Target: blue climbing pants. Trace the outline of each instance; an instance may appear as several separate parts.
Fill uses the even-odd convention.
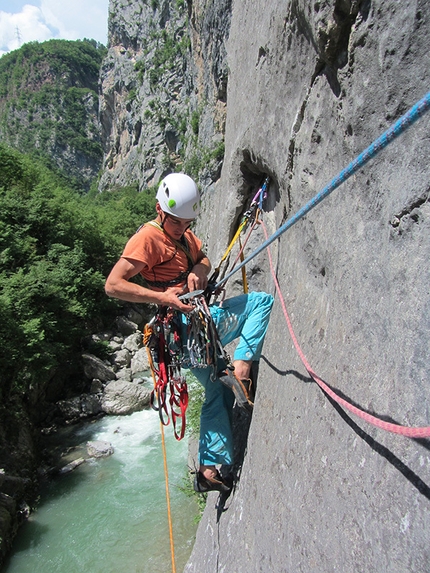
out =
[[[259,361],[274,299],[271,295],[261,292],[253,292],[225,300],[222,305],[214,304],[209,307],[222,344],[226,345],[239,337],[239,342],[234,353],[234,360],[246,360]],[[220,464],[231,465],[233,461],[233,442],[231,421],[234,398],[233,392],[218,380],[211,381],[211,367],[191,369],[193,373],[205,389],[205,400],[202,407],[200,423],[199,458],[199,463],[205,465],[213,465]],[[225,364],[218,364],[218,371],[225,367]]]

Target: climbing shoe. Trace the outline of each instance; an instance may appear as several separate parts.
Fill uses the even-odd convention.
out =
[[[212,491],[217,491],[221,493],[229,493],[231,490],[233,485],[232,480],[227,478],[223,478],[218,471],[215,477],[211,478],[207,478],[199,471],[197,471],[194,480],[194,490],[198,493],[206,493]]]
[[[237,403],[239,407],[249,410],[253,405],[252,401],[249,398],[248,391],[244,383],[244,382],[248,384],[250,381],[246,380],[244,381],[240,380],[234,375],[234,371],[228,370],[230,369],[226,369],[218,373],[218,377],[221,382],[226,386],[230,388],[233,392]]]

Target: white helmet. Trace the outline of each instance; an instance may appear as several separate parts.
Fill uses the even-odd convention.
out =
[[[182,219],[194,219],[200,214],[200,195],[196,183],[188,175],[181,173],[173,173],[166,176],[161,182],[159,186],[156,198],[160,205],[162,210],[167,213]]]

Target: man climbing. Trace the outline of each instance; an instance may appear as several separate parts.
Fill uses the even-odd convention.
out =
[[[121,257],[115,265],[106,281],[105,290],[108,296],[135,303],[153,303],[162,307],[169,307],[185,315],[193,310],[193,306],[178,298],[185,293],[206,289],[211,265],[202,248],[202,243],[189,228],[200,211],[200,196],[195,182],[184,173],[169,174],[162,181],[157,192],[156,219],[142,226],[128,242]],[[193,368],[193,372],[205,390],[205,401],[202,408],[200,424],[199,468],[194,485],[197,492],[217,491],[228,492],[232,484],[220,475],[216,465],[231,465],[233,461],[233,444],[231,424],[231,415],[234,399],[240,407],[247,407],[250,402],[248,395],[252,362],[259,360],[274,298],[266,293],[254,292],[225,300],[221,306],[216,303],[210,306],[210,312],[223,346],[239,337],[239,342],[234,354],[234,375],[227,371],[218,371],[216,379],[211,379],[211,368]],[[140,273],[148,286],[143,287],[129,280]]]

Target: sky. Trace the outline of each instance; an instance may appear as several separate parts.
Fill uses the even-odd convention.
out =
[[[87,38],[93,39],[107,46],[107,25],[109,0],[0,0],[0,56],[12,50],[19,48],[22,44],[32,41],[45,41],[53,38],[71,40]]]

